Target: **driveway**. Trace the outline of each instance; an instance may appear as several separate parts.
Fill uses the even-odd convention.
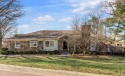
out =
[[[0,76],[112,76],[110,75],[106,75],[98,74],[84,73],[69,71],[58,70],[46,69],[34,68],[28,67],[16,66],[10,65],[0,64]]]
[[[10,71],[0,70],[0,76],[44,76],[42,75],[38,75],[25,73],[18,72]]]

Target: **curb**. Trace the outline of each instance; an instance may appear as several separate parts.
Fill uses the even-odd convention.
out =
[[[38,75],[49,76],[112,76],[110,75],[106,75],[98,74],[84,73],[69,71],[58,70],[44,69],[36,68],[26,67],[18,66],[10,65],[0,64],[0,68],[1,70],[12,71],[24,73],[34,74]]]

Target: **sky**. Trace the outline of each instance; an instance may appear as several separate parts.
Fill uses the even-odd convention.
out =
[[[23,6],[23,11],[25,12],[24,16],[23,16],[17,20],[18,26],[18,33],[24,34],[27,33],[43,30],[71,30],[71,24],[73,19],[76,15],[83,16],[96,9],[98,4],[104,0],[19,0],[21,5]]]

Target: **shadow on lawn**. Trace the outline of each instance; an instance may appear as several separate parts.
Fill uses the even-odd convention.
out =
[[[96,61],[103,62],[110,62],[114,61],[112,62],[119,61],[121,62],[125,60],[125,56],[110,56],[104,57],[100,56],[96,56],[84,57],[76,56],[74,57],[70,57],[72,58],[84,60]]]
[[[22,59],[22,58],[27,59],[31,59],[31,57],[26,55],[21,55],[23,54],[19,55],[1,55],[0,58],[4,58],[5,59],[11,58]]]
[[[93,63],[85,61],[71,60],[73,59],[66,58],[62,59],[58,58],[60,59],[55,59],[51,57],[47,57],[48,59],[48,60],[43,58],[39,59],[30,59],[26,60],[28,59],[17,60],[16,62],[27,64],[31,64],[32,65],[33,63],[33,66],[38,67],[40,68],[42,65],[43,64],[47,64],[51,66],[51,67],[55,67],[56,66],[66,68],[66,66],[68,66],[72,68],[72,70],[78,69],[77,70],[79,71],[83,68],[91,68],[95,69],[96,68],[102,70],[112,70],[117,68],[118,67],[113,67],[116,65],[108,64],[103,64]]]
[[[11,58],[22,59],[23,58],[30,61],[35,61],[39,62],[39,59],[41,62],[41,59],[46,60],[46,59],[50,61],[52,61],[50,60],[55,61],[56,60],[60,62],[61,60],[61,62],[64,61],[73,62],[73,63],[78,61],[79,63],[79,59],[80,60],[84,61],[85,60],[99,62],[104,62],[104,63],[108,62],[108,63],[112,62],[116,63],[114,62],[119,63],[125,63],[125,57],[121,56],[106,56],[108,57],[95,56],[85,57],[87,56],[83,57],[85,56],[80,57],[82,56],[78,56],[64,57],[50,56],[40,56],[26,55],[20,54],[22,55],[8,55],[0,56],[0,58],[5,58],[3,59]]]

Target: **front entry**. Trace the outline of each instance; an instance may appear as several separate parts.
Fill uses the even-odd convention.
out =
[[[67,50],[68,49],[67,42],[63,42],[63,50]]]
[[[61,55],[69,55],[70,54],[68,50],[68,44],[65,40],[63,43],[63,53],[62,51]]]

